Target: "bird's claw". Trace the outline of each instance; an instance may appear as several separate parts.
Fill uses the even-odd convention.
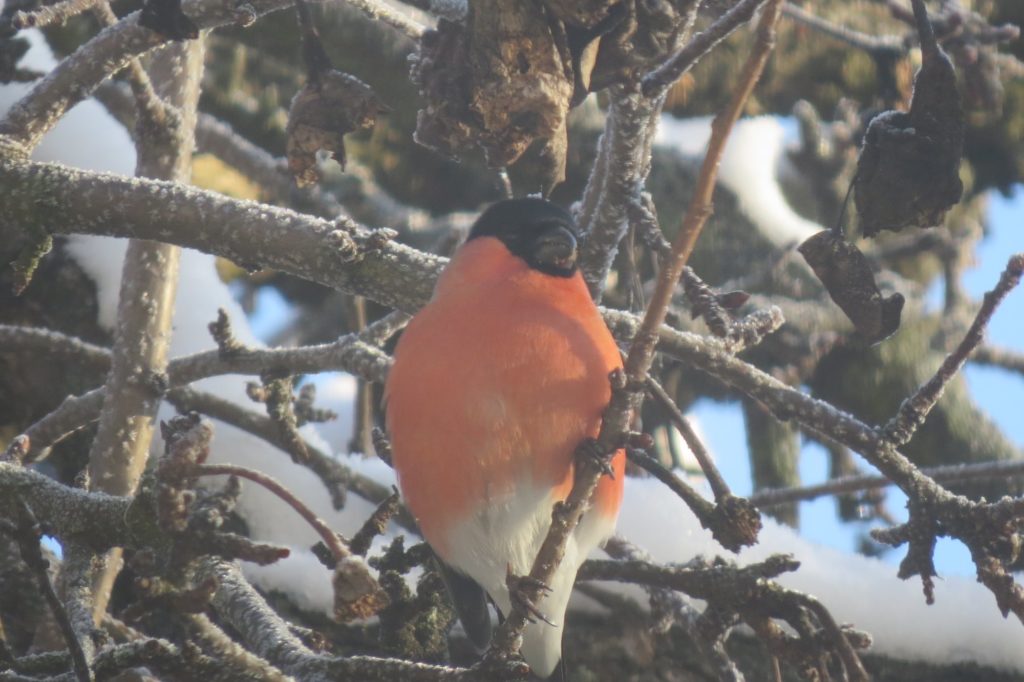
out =
[[[551,588],[547,584],[528,575],[523,576],[515,575],[512,570],[510,565],[507,569],[506,583],[513,608],[519,610],[525,615],[528,622],[535,623],[539,620],[555,628],[555,623],[548,618],[544,613],[540,611],[534,603],[541,594],[551,593]]]
[[[586,438],[579,444],[577,453],[580,457],[588,459],[598,466],[603,474],[607,475],[614,480],[616,476],[609,456],[610,452],[594,438]]]

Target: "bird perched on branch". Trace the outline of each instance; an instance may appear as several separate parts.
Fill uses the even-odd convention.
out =
[[[491,623],[486,594],[506,616],[515,600],[530,611],[532,605],[506,578],[528,574],[549,528],[553,503],[565,499],[572,488],[574,453],[584,439],[596,437],[610,394],[609,372],[621,366],[620,354],[576,266],[578,232],[568,212],[542,199],[514,199],[495,203],[481,215],[439,279],[432,299],[411,321],[398,344],[386,387],[387,423],[400,489],[424,536],[442,562],[446,580],[467,635],[481,649],[490,639]],[[522,653],[535,675],[550,676],[560,661],[563,619],[577,570],[591,551],[612,533],[623,493],[624,454],[618,451],[612,460],[613,476],[602,476],[590,507],[570,539],[563,561],[523,635]]]

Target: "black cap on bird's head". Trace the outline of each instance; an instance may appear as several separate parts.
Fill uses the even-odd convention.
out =
[[[512,254],[522,259],[532,268],[550,275],[561,277],[570,277],[577,271],[578,230],[569,212],[550,201],[537,198],[521,198],[500,201],[492,205],[482,213],[473,226],[466,241],[481,237],[493,237],[502,241]]]

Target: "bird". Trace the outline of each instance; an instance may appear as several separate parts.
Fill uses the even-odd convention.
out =
[[[580,236],[570,212],[539,197],[496,201],[481,214],[437,280],[432,298],[411,320],[398,341],[385,389],[385,416],[393,464],[404,501],[437,557],[464,630],[480,651],[488,644],[492,628],[487,596],[505,617],[518,594],[508,588],[508,575],[527,576],[550,526],[553,505],[567,497],[573,485],[574,452],[581,443],[598,436],[603,412],[611,397],[610,373],[622,367],[621,354],[589,292],[577,264]],[[576,573],[588,554],[612,534],[623,496],[625,453],[614,452],[607,475],[601,477],[589,507],[568,542],[564,558],[537,607],[549,622],[534,619],[524,628],[521,652],[534,675],[544,678],[565,670],[560,664],[564,618]]]

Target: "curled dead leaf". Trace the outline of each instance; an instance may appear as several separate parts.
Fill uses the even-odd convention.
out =
[[[895,333],[899,327],[904,298],[901,294],[895,293],[886,298],[881,295],[866,257],[853,245],[831,230],[822,230],[804,241],[798,249],[824,286],[832,299],[843,311],[854,325],[859,335],[870,344],[878,343]]]
[[[909,226],[931,227],[941,223],[947,211],[959,201],[963,190],[959,174],[964,138],[964,117],[952,63],[936,42],[921,0],[914,0],[922,46],[922,65],[915,78],[913,95],[909,112],[887,111],[873,118],[865,134],[854,183],[856,204],[863,234],[870,237],[882,230],[898,231]]]
[[[441,19],[436,30],[424,35],[410,73],[427,105],[417,115],[416,141],[449,156],[465,156],[480,148],[493,168],[507,167],[519,159],[536,141],[539,159],[546,165],[543,177],[556,178],[564,176],[566,122],[574,87],[572,61],[564,26],[539,4],[481,0],[471,3],[465,26]]]
[[[316,183],[319,179],[316,167],[316,155],[319,150],[329,151],[344,170],[346,160],[344,135],[350,132],[371,128],[380,114],[387,113],[388,109],[370,87],[354,76],[332,69],[318,75],[318,80],[307,84],[292,100],[287,128],[287,153],[289,169],[300,187]]]

